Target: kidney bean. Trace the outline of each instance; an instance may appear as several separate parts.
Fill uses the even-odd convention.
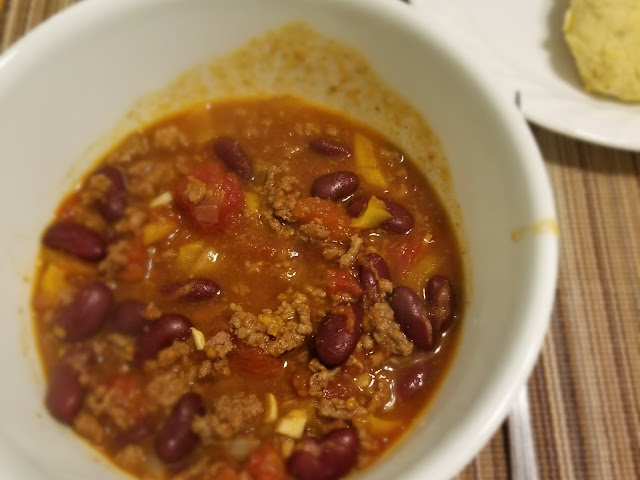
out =
[[[113,441],[113,446],[117,451],[128,445],[132,444],[136,444],[149,437],[156,431],[156,423],[154,418],[150,417],[145,417],[134,425],[116,436]]]
[[[50,378],[47,392],[45,402],[47,408],[53,417],[62,422],[67,423],[72,423],[82,406],[85,392],[79,381],[79,375],[69,364],[63,363],[56,367]]]
[[[368,307],[376,303],[379,297],[378,280],[372,269],[369,266],[361,265],[359,275],[361,285],[363,289],[363,300],[366,307]]]
[[[403,367],[398,371],[394,380],[394,390],[399,397],[406,398],[410,398],[423,388],[425,384],[428,372],[428,364],[426,360],[419,360]]]
[[[351,148],[336,140],[323,137],[313,139],[309,142],[309,146],[314,152],[328,156],[335,156],[350,157],[352,153]]]
[[[190,392],[183,395],[174,407],[172,411],[157,435],[155,442],[155,449],[159,458],[166,462],[174,462],[180,459],[189,453],[194,447],[198,438],[191,428],[192,422],[195,416],[204,413],[204,410],[201,397],[197,393]]]
[[[383,199],[386,209],[393,217],[381,224],[382,227],[396,233],[407,233],[414,227],[414,220],[412,215],[408,210],[398,203],[391,200]],[[353,198],[347,207],[348,213],[353,217],[358,217],[364,210],[368,203],[370,196],[366,195]]]
[[[453,321],[456,301],[455,293],[448,279],[440,275],[435,275],[428,280],[424,292],[429,314],[432,321],[435,325],[436,331],[441,332],[446,331],[451,325]]]
[[[316,179],[312,185],[311,190],[311,195],[317,197],[324,199],[338,200],[351,194],[356,190],[359,183],[358,177],[355,173],[347,171],[340,171],[323,175]]]
[[[364,291],[364,302],[367,307],[379,301],[381,296],[379,292],[379,279],[383,279],[390,280],[390,275],[389,270],[386,262],[382,256],[372,253],[367,255],[364,264],[360,266],[360,281]]]
[[[50,226],[45,232],[42,240],[44,245],[55,250],[59,250],[77,257],[83,260],[92,261],[100,261],[106,254],[106,247],[105,243],[97,233],[82,225],[71,221],[61,221]]]
[[[290,474],[299,480],[336,480],[345,475],[355,466],[360,448],[360,443],[357,435],[351,428],[340,428],[329,433],[321,440],[309,437],[304,439],[288,459],[287,468]]]
[[[98,200],[97,204],[99,212],[109,221],[115,221],[121,218],[127,205],[125,178],[123,173],[118,167],[112,166],[106,166],[96,170],[95,175],[100,174],[105,176],[110,180],[111,184],[109,188],[102,199]]]
[[[377,274],[378,278],[383,279],[390,280],[390,272],[387,264],[383,257],[375,253],[371,253],[366,256],[366,265],[370,266]]]
[[[176,340],[185,340],[190,334],[191,322],[185,317],[179,314],[165,314],[151,324],[149,328],[139,337],[137,347],[136,358],[140,361],[145,361],[154,357],[161,350],[169,346]]]
[[[404,286],[398,286],[393,289],[390,301],[394,314],[395,321],[399,324],[406,336],[420,349],[429,349],[433,341],[433,331],[432,326],[429,320],[427,309],[418,295],[408,287]]]
[[[356,196],[352,198],[350,202],[347,206],[347,211],[349,215],[355,218],[359,216],[363,212],[367,205],[371,195],[362,195],[360,196]]]
[[[413,228],[414,220],[410,212],[401,205],[395,202],[389,200],[385,200],[385,205],[388,212],[392,215],[391,219],[387,220],[383,223],[383,227],[397,233],[407,233]]]
[[[315,344],[316,352],[320,361],[327,367],[332,368],[340,365],[346,361],[354,350],[360,337],[362,324],[362,308],[357,305],[352,305],[353,318],[349,318],[345,315],[330,313],[318,329],[315,336]]]
[[[201,278],[193,278],[181,283],[174,284],[169,290],[173,290],[173,294],[178,302],[194,302],[212,299],[220,294],[220,288],[217,283],[207,279]]]
[[[147,321],[144,316],[144,312],[146,308],[146,304],[140,301],[134,300],[125,300],[120,302],[116,305],[110,318],[110,322],[114,329],[125,334],[136,335],[141,333],[147,323]]]
[[[76,294],[70,304],[60,310],[55,317],[54,322],[65,331],[65,340],[72,341],[82,340],[92,336],[100,330],[108,314],[112,304],[112,293],[109,287],[99,281],[94,281],[81,288]]]
[[[226,165],[230,169],[236,172],[239,177],[248,180],[253,178],[252,168],[248,158],[244,151],[238,143],[232,139],[227,137],[220,137],[214,142],[213,147],[216,154]]]

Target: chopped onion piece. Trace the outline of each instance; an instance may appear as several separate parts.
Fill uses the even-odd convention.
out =
[[[192,335],[193,339],[196,346],[197,350],[203,350],[203,349],[205,345],[205,338],[203,333],[197,329],[193,327],[190,328]]]
[[[280,421],[275,430],[278,433],[294,438],[301,438],[307,421],[307,414],[305,410],[296,410],[289,411]]]
[[[275,421],[278,417],[278,407],[276,398],[273,393],[268,393],[266,396],[266,409],[265,422],[271,423]]]
[[[173,196],[172,196],[171,192],[167,191],[159,195],[150,201],[149,206],[150,208],[154,208],[170,204],[173,200]]]

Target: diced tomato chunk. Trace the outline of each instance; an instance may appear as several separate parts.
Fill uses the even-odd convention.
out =
[[[279,452],[271,445],[264,444],[254,451],[246,462],[245,470],[253,480],[285,480],[287,476],[285,464],[283,459]]]
[[[331,295],[341,292],[350,294],[354,297],[358,298],[363,295],[363,290],[355,271],[350,268],[340,268],[336,269],[326,269],[324,278],[326,291]]]
[[[329,231],[331,239],[346,239],[351,235],[352,231],[349,226],[351,218],[343,207],[333,201],[316,197],[310,197],[302,200],[297,203],[294,211],[295,216],[299,219],[301,223],[308,223],[319,219]]]
[[[113,377],[107,387],[111,393],[111,402],[119,406],[126,412],[128,417],[134,421],[138,420],[146,413],[142,405],[142,394],[140,384],[138,379],[130,375],[121,374]]]
[[[328,384],[323,393],[323,397],[331,399],[333,398],[348,399],[356,395],[357,389],[353,383],[353,378],[344,372],[338,372]]]
[[[281,359],[267,354],[256,348],[241,346],[237,346],[229,355],[229,362],[232,370],[236,368],[249,373],[264,375],[278,375],[283,371],[284,363]]]
[[[292,377],[292,383],[295,390],[299,397],[307,397],[310,383],[311,372],[306,368],[298,368],[294,373]]]
[[[125,375],[120,375],[115,377],[111,380],[110,387],[113,390],[120,391],[124,396],[129,396],[134,389],[135,383],[132,377]]]
[[[389,243],[386,256],[391,273],[392,278],[399,279],[403,277],[412,267],[418,258],[421,249],[424,243],[425,232],[420,230],[415,230]]]
[[[142,244],[142,240],[138,237],[134,237],[126,253],[127,257],[127,261],[119,275],[122,280],[130,282],[135,282],[141,280],[145,277],[146,271],[147,252],[146,251]]]
[[[198,167],[188,176],[179,181],[175,190],[176,202],[183,212],[189,216],[197,226],[206,232],[214,232],[225,231],[236,224],[244,211],[245,199],[239,180],[235,175],[225,170],[219,162],[208,162]],[[204,183],[208,192],[204,197],[195,203],[189,199],[188,191],[190,181],[188,177],[192,177]]]

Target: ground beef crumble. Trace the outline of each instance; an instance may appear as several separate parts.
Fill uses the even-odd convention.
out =
[[[92,206],[96,201],[101,200],[111,187],[112,183],[109,177],[101,173],[97,173],[89,176],[79,196],[81,204],[88,206]]]
[[[105,337],[96,339],[90,344],[95,358],[99,361],[103,362],[108,358],[120,362],[129,363],[133,361],[135,350],[135,342],[133,338],[127,335],[114,332],[106,335]]]
[[[116,463],[127,469],[136,470],[140,469],[147,461],[147,457],[142,446],[130,444],[124,447],[115,455],[115,459]]]
[[[287,351],[299,347],[312,332],[311,313],[308,297],[301,293],[295,293],[291,301],[283,300],[280,306],[274,311],[267,309],[257,316],[244,310],[241,306],[232,303],[230,307],[233,312],[230,323],[238,338],[247,345],[258,348],[271,355],[278,356]]]
[[[188,355],[194,350],[188,342],[176,341],[171,346],[164,349],[159,352],[155,361],[158,368],[165,368],[171,366],[179,360]]]
[[[371,351],[374,347],[374,342],[372,338],[369,334],[363,334],[360,339],[358,344],[358,348],[367,352]]]
[[[266,208],[262,213],[273,230],[279,234],[285,236],[293,236],[294,230],[289,226],[282,222],[294,222],[298,219],[294,214],[294,210],[300,195],[298,181],[295,177],[286,175],[281,175],[282,171],[280,167],[274,165],[267,169],[267,175],[262,192],[264,196]]]
[[[145,392],[148,397],[152,399],[165,409],[171,408],[183,394],[187,393],[189,389],[188,383],[179,372],[170,370],[170,371],[161,372],[154,375],[146,386]]]
[[[319,241],[326,240],[330,236],[330,232],[328,228],[319,220],[304,224],[300,228],[300,235],[303,240],[310,241]]]
[[[285,221],[292,222],[296,221],[297,219],[293,212],[300,194],[298,181],[294,176],[284,175],[280,175],[282,171],[281,168],[274,165],[268,168],[267,172],[267,176],[264,187],[264,191],[266,198],[266,203],[271,209],[274,215],[278,218]]]
[[[378,278],[378,288],[381,295],[385,295],[390,294],[393,290],[393,283],[389,280],[381,278]]]
[[[131,247],[131,239],[123,238],[107,246],[107,255],[98,265],[98,271],[106,277],[104,278],[112,279],[125,267],[129,260],[128,252]]]
[[[206,361],[202,363],[199,371],[199,375],[206,376],[205,371],[206,373],[210,367],[214,371],[226,375],[230,375],[230,370],[226,356],[233,350],[234,346],[231,336],[225,332],[219,332],[205,342],[204,350],[205,354],[211,361]]]
[[[144,311],[143,313],[143,317],[147,320],[151,320],[149,321],[155,320],[161,317],[162,313],[160,309],[156,306],[154,302],[149,302],[146,306]]]
[[[373,338],[379,345],[393,354],[407,356],[411,354],[413,350],[413,344],[405,335],[401,330],[397,322],[395,322],[393,311],[387,302],[378,302],[369,309],[366,315],[368,316],[373,327]]]
[[[168,179],[174,177],[176,168],[173,162],[163,161],[156,159],[145,159],[128,166],[126,174],[128,181],[128,190],[133,196],[148,199],[153,198],[163,191],[162,189]]]
[[[326,246],[325,246],[322,252],[323,257],[328,260],[332,260],[337,259],[346,253],[347,249],[341,244],[332,243]]]
[[[340,267],[344,268],[352,266],[356,262],[359,253],[363,244],[363,239],[356,235],[351,236],[351,243],[349,249],[340,257],[339,262]]]
[[[355,398],[350,398],[346,400],[338,398],[334,398],[330,399],[326,398],[321,398],[318,403],[317,407],[318,415],[322,417],[343,420],[350,420],[354,417],[366,416],[369,412],[366,408],[359,405]]]
[[[188,145],[187,137],[174,125],[168,125],[155,131],[153,135],[153,145],[157,148],[171,151],[175,151]]]
[[[231,336],[225,332],[218,332],[208,340],[205,342],[204,351],[208,358],[213,359],[222,359],[226,357],[229,352],[234,348]]]
[[[377,377],[373,387],[373,392],[367,406],[368,411],[372,413],[383,409],[392,399],[392,387],[390,381],[382,377]]]
[[[84,411],[80,411],[73,423],[74,428],[78,433],[92,442],[97,443],[102,442],[105,434],[104,429],[96,417]]]
[[[205,183],[195,177],[189,176],[187,185],[185,190],[185,194],[187,198],[191,203],[196,204],[200,203],[204,198],[206,196],[207,190]]]
[[[312,373],[312,374],[309,380],[309,395],[315,397],[322,397],[329,383],[340,370],[340,367],[330,370],[325,367],[318,359],[314,358],[309,363],[309,369]]]
[[[173,406],[182,394],[186,393],[195,382],[220,371],[215,368],[215,363],[196,355],[191,355],[196,351],[191,340],[176,341],[170,346],[160,351],[155,359],[146,361],[144,365],[144,370],[150,377],[145,390],[147,397],[152,398],[164,408],[169,408]]]
[[[263,405],[255,394],[236,393],[231,395],[223,395],[214,402],[213,412],[195,418],[192,424],[192,429],[201,439],[205,445],[209,445],[221,439],[228,439],[237,433],[245,431],[250,428],[264,411]]]
[[[147,221],[148,215],[147,211],[143,208],[138,206],[127,206],[124,211],[123,216],[119,221],[114,224],[114,229],[118,234],[127,235],[134,235],[141,230],[146,221]]]

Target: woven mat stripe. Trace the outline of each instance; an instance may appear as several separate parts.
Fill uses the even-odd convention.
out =
[[[572,141],[537,129],[537,137],[548,164],[555,190],[561,226],[562,256],[560,269],[558,302],[549,338],[543,351],[541,364],[558,370],[537,369],[532,380],[534,419],[539,461],[544,472],[543,478],[640,478],[638,429],[638,391],[640,370],[638,325],[640,292],[637,235],[640,230],[639,156],[623,152],[614,152]],[[568,452],[558,452],[557,447],[547,448],[549,419],[562,444],[570,446]],[[560,465],[560,471],[556,472],[547,465]],[[546,403],[550,409],[539,408]]]
[[[605,410],[599,420],[603,420],[606,427],[606,440],[613,443],[617,448],[611,450],[612,473],[621,478],[627,478],[632,474],[634,461],[627,455],[619,455],[617,449],[631,448],[635,434],[629,427],[633,408],[631,394],[634,385],[629,380],[633,373],[633,368],[627,359],[628,355],[634,351],[633,345],[619,334],[621,325],[625,323],[616,320],[626,318],[626,313],[630,313],[622,284],[616,285],[616,277],[626,270],[627,264],[621,240],[625,235],[627,226],[633,219],[624,219],[622,223],[617,222],[615,213],[618,209],[618,184],[621,177],[592,172],[584,177],[585,189],[593,193],[586,197],[587,206],[595,248],[593,262],[599,276],[598,288],[592,285],[587,294],[594,293],[593,298],[598,300],[599,311],[597,317],[605,321],[595,322],[600,328],[591,337],[604,347],[604,365],[599,361],[601,369],[600,378],[606,378],[606,382],[598,382],[603,399],[602,404]],[[590,157],[583,148],[582,158],[589,162]]]
[[[593,206],[590,211],[592,224],[597,226],[593,232],[598,238],[596,256],[598,267],[601,273],[605,314],[602,318],[614,320],[625,318],[627,313],[632,313],[633,284],[616,283],[617,276],[624,275],[630,252],[626,252],[624,241],[627,226],[635,222],[633,218],[614,215],[622,210],[618,202],[618,195],[623,183],[633,178],[609,174],[600,181],[595,176],[590,178],[591,189],[598,194],[591,197]],[[607,390],[607,404],[615,400],[620,408],[613,411],[615,423],[609,423],[619,442],[628,444],[629,448],[638,443],[638,404],[634,386],[640,385],[632,380],[640,371],[637,355],[638,351],[628,340],[634,337],[625,335],[629,322],[605,321],[603,324],[610,334],[612,343],[611,368],[615,370],[616,383]],[[631,458],[624,456],[615,460],[621,475],[627,475],[637,468],[640,457]],[[598,203],[593,202],[593,198],[600,198]],[[613,160],[614,168],[620,168]],[[636,360],[634,364],[632,357]]]
[[[556,331],[561,330],[568,331],[567,337],[576,340],[577,336],[571,334],[572,323],[570,318],[554,316],[551,333],[542,356],[542,362],[545,366],[544,373],[549,373],[545,379],[548,390],[542,393],[546,395],[549,401],[550,410],[541,412],[536,417],[537,421],[545,420],[547,416],[551,417],[552,429],[555,433],[559,433],[561,443],[566,443],[573,439],[582,439],[583,435],[575,435],[578,425],[565,425],[566,416],[564,410],[568,404],[571,410],[578,411],[576,405],[570,406],[571,395],[566,393],[568,382],[559,380],[567,377],[560,377],[556,367],[558,354],[556,344]],[[565,299],[569,301],[567,308],[559,311],[575,311],[575,306],[572,301],[574,297],[570,289],[564,287],[569,285],[566,279],[572,277],[568,272],[572,259],[576,258],[572,251],[577,242],[572,236],[573,229],[563,228],[561,232],[563,254],[559,280],[559,292],[563,295],[559,302]],[[567,195],[568,191],[563,188],[556,191],[561,226],[565,227],[569,225],[563,217],[564,212],[571,211],[578,211],[574,204],[575,195]],[[576,478],[572,462],[568,462],[564,454],[554,459],[560,469],[558,478]],[[570,345],[560,345],[560,349],[570,357],[575,354]],[[552,459],[545,458],[545,454],[549,455],[549,451],[541,449],[542,463],[546,463]],[[552,176],[556,179],[554,174],[564,176],[565,171],[551,169]],[[557,445],[558,441],[554,438],[555,445],[551,453],[554,457],[558,456]],[[584,475],[588,473],[582,464],[576,469],[584,468],[579,474]],[[545,434],[546,426],[542,426],[542,430]],[[586,247],[593,251],[592,245]]]
[[[7,0],[1,10],[0,19],[0,51],[4,50],[30,30],[50,16],[76,2],[73,0]],[[459,480],[474,480],[491,479],[500,480],[508,478],[508,468],[506,458],[506,446],[504,433],[502,428],[496,434],[491,441],[457,478]],[[1,5],[4,0],[0,0]]]
[[[52,15],[73,4],[76,0],[4,0],[3,15],[0,19],[2,27],[2,31],[0,47],[0,51],[4,50],[10,45],[27,32]],[[3,1],[3,0],[0,0],[0,5]]]
[[[465,469],[456,478],[456,480],[505,480],[509,478],[509,472],[506,454],[508,450],[506,440],[506,428],[503,426],[493,437],[485,447]]]

